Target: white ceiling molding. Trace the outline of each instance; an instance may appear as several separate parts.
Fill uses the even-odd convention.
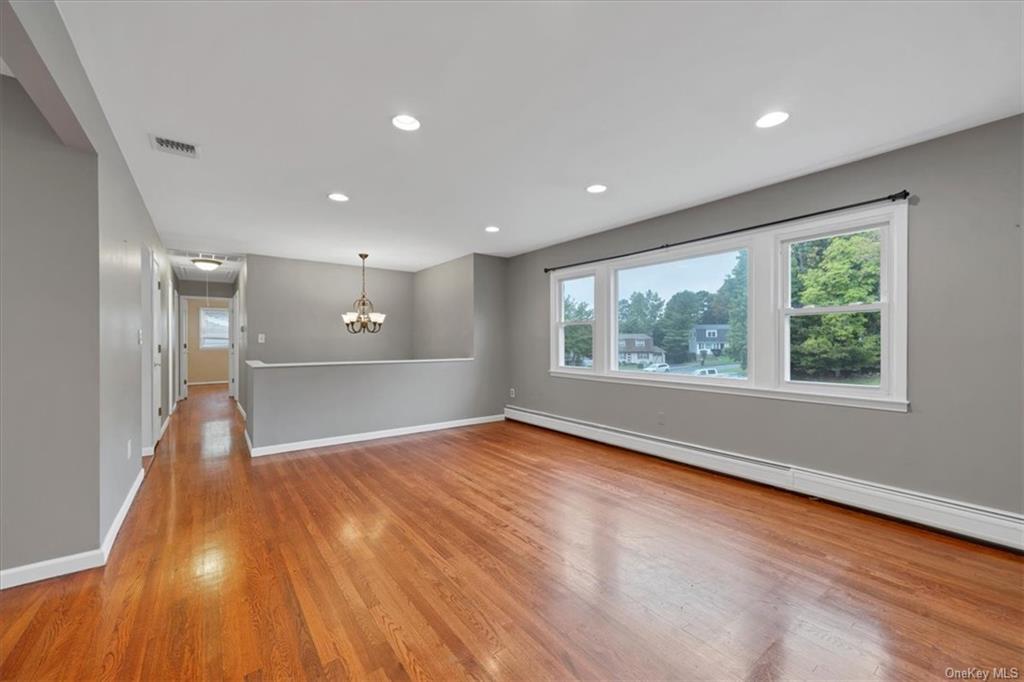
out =
[[[358,264],[357,252],[373,252],[377,266],[413,271],[471,252],[512,255],[827,168],[1021,112],[1021,7],[1018,3],[973,2],[489,3],[58,3],[70,33],[165,245]],[[177,158],[151,149],[149,133],[203,143],[198,159]],[[753,123],[776,109],[792,114],[784,125],[760,130]],[[397,131],[390,120],[404,112],[423,122],[415,132]],[[613,189],[597,197],[582,190],[597,182]],[[351,201],[331,202],[329,192],[344,192]],[[501,233],[484,233],[487,225],[501,225]]]

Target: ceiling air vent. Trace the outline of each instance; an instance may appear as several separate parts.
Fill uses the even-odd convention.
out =
[[[159,151],[191,158],[196,158],[198,154],[198,147],[193,144],[154,135],[150,135],[151,144],[153,148]]]

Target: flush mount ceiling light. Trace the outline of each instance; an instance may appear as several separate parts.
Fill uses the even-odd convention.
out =
[[[198,269],[205,271],[211,271],[216,269],[222,265],[223,261],[210,257],[201,257],[192,258],[191,261]]]
[[[496,233],[500,231],[500,227],[492,225],[484,228],[486,232],[491,233]]]
[[[354,312],[347,312],[342,314],[343,321],[348,331],[353,334],[360,333],[376,333],[381,330],[386,316],[385,314],[374,312],[372,303],[366,294],[365,278],[365,264],[368,254],[362,253],[358,255],[362,261],[362,289],[361,296],[353,302]]]
[[[404,131],[415,131],[419,129],[421,125],[419,121],[411,115],[405,114],[400,114],[393,117],[392,122],[395,127]]]
[[[337,202],[345,202],[349,201],[349,197],[343,193],[337,192],[333,192],[327,195],[330,200]]]
[[[607,186],[602,184],[593,184],[585,188],[587,192],[593,194],[599,194],[603,193],[607,191]]]
[[[770,128],[781,124],[788,120],[789,114],[783,111],[776,111],[765,114],[756,121],[755,125],[760,128]]]

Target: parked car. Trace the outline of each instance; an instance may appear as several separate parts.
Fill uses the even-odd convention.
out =
[[[719,374],[717,368],[703,368],[694,372],[694,376],[718,376]]]
[[[666,363],[654,363],[642,369],[642,371],[646,372],[659,373],[666,373],[670,371],[670,365]]]

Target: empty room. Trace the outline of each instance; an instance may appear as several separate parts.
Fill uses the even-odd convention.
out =
[[[1024,2],[288,1],[0,0],[0,680],[1015,680],[1024,666]]]

